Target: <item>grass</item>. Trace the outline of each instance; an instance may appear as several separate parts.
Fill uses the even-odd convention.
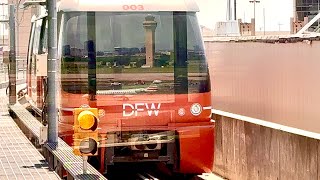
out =
[[[174,71],[174,67],[162,67],[142,68],[117,68],[101,67],[97,67],[97,74],[108,74],[127,73],[173,73]],[[88,71],[87,67],[73,68],[70,67],[66,68],[62,68],[62,73],[64,74],[75,73],[77,74],[81,72],[82,73],[86,72]],[[201,73],[206,72],[205,70],[201,71],[198,66],[194,65],[189,65],[188,70],[189,73]]]

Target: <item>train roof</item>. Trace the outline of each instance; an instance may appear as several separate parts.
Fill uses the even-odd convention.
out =
[[[58,3],[58,11],[70,12],[71,11],[90,11],[113,12],[149,12],[170,11],[178,11],[195,12],[199,12],[199,8],[194,0],[61,0]]]

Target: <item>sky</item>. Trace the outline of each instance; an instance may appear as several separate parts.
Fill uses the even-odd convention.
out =
[[[259,30],[263,31],[264,22],[263,19],[263,7],[265,10],[265,24],[266,31],[279,31],[279,26],[281,31],[290,31],[290,18],[293,14],[293,0],[260,0],[260,3],[256,3],[256,30],[259,31]],[[227,0],[196,0],[197,3],[200,9],[198,16],[200,24],[208,27],[213,29],[216,22],[219,21],[226,21],[226,16]],[[245,19],[246,22],[250,22],[250,19],[253,17],[254,12],[253,3],[249,3],[249,0],[237,0],[237,18]]]

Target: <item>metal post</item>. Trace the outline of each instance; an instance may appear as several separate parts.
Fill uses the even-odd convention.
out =
[[[293,20],[294,22],[298,20],[297,13],[297,1],[295,0],[293,0]]]
[[[236,0],[234,0],[234,20],[237,20],[237,5]]]
[[[9,103],[10,105],[14,105],[16,102],[16,48],[15,39],[16,41],[15,34],[15,6],[11,4],[10,6],[9,4],[10,14],[9,18],[10,34],[10,55],[9,76]]]
[[[256,16],[256,3],[260,3],[260,0],[251,0],[248,2],[253,3],[254,7],[254,20]]]
[[[227,0],[227,20],[231,20],[232,19],[231,14],[231,0]]]
[[[318,0],[318,15],[320,13],[319,8],[319,2],[320,0]],[[319,19],[318,18],[318,27],[320,23]]]
[[[260,3],[260,0],[251,0],[248,2],[253,3],[254,7],[254,19],[253,17],[254,20],[254,24],[256,21],[255,22],[256,16],[256,3]],[[253,30],[254,32],[255,30],[255,24]],[[255,32],[254,33],[255,35]]]
[[[58,135],[57,126],[58,128],[56,101],[56,73],[57,51],[57,17],[56,4],[56,0],[49,0],[47,1],[48,13],[48,64],[47,62],[48,86],[47,102],[48,112],[48,142],[52,143],[56,143],[57,141]]]
[[[86,174],[87,172],[87,164],[88,156],[82,156],[83,158],[83,174]]]
[[[281,31],[281,25],[284,25],[279,22],[278,24],[279,28],[279,31]]]
[[[20,3],[18,3],[17,5],[16,3],[16,8],[17,6],[15,13],[16,21],[16,25],[15,23],[16,27],[15,26],[16,30],[16,33],[15,31],[16,37],[16,69],[17,67],[16,74],[16,79],[19,79],[19,67],[20,61],[18,57],[20,56],[19,45],[20,41],[19,40],[19,33],[20,35],[19,28],[20,24],[19,19],[19,7]]]

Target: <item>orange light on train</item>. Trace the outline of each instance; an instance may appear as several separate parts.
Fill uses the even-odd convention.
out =
[[[98,151],[98,122],[99,124],[98,115],[98,109],[96,108],[76,108],[74,111],[74,122],[73,149],[74,154],[80,156],[93,156],[97,155]]]

